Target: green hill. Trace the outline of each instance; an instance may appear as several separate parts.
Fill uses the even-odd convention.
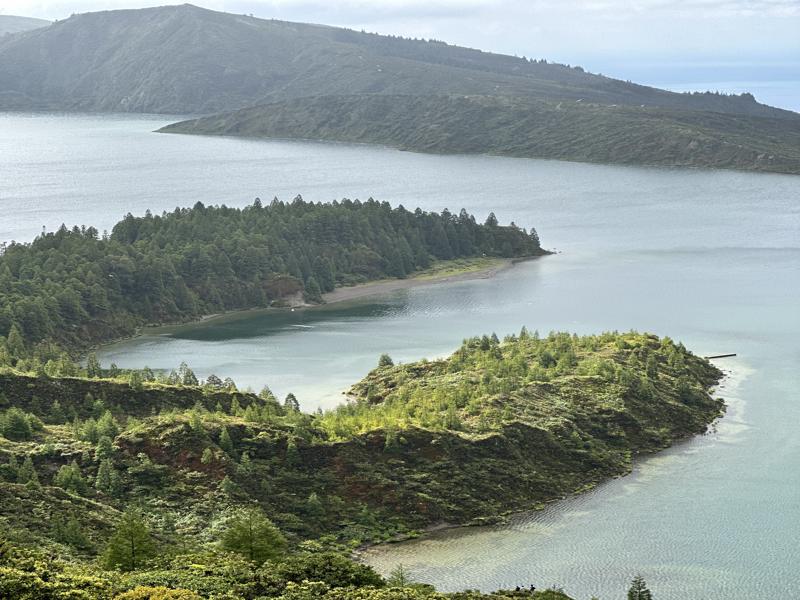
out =
[[[322,140],[381,144],[419,152],[450,153],[481,153],[590,162],[678,167],[707,167],[790,173],[800,173],[800,122],[778,118],[658,107],[598,104],[587,101],[542,101],[528,97],[472,96],[417,96],[353,95],[306,98],[245,109],[165,126],[160,132]]]
[[[585,72],[579,68],[490,53],[443,43],[361,33],[341,28],[260,19],[183,5],[131,10],[108,11],[76,15],[47,27],[0,41],[0,108],[149,112],[179,114],[227,111],[262,103],[309,96],[352,94],[443,94],[526,95],[540,99],[667,107],[797,119],[798,115],[759,104],[750,96],[698,95],[673,93]]]
[[[579,336],[555,333],[543,338],[525,331],[501,341],[494,336],[470,339],[449,358],[394,366],[388,358],[353,389],[351,403],[325,414],[303,414],[289,401],[282,405],[266,389],[258,396],[212,385],[171,386],[153,382],[67,378],[46,380],[7,370],[0,382],[0,534],[14,547],[10,555],[0,539],[0,593],[54,584],[86,590],[84,596],[30,595],[34,598],[106,598],[137,585],[190,589],[204,597],[228,598],[284,597],[303,600],[323,595],[293,589],[289,582],[322,581],[329,587],[386,585],[373,573],[329,552],[414,533],[430,525],[493,522],[512,511],[531,509],[628,471],[635,455],[664,448],[677,439],[703,432],[720,413],[723,404],[708,394],[721,373],[670,339],[635,333]],[[220,547],[221,536],[239,508],[257,506],[284,535],[288,546],[263,566],[253,565]],[[121,510],[137,506],[158,545],[160,554],[121,574],[92,567],[120,521]],[[61,559],[24,557],[41,550]],[[359,598],[372,598],[373,591],[361,590]],[[375,598],[410,598],[378,594]]]

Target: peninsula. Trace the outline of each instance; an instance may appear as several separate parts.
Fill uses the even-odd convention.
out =
[[[324,414],[302,414],[292,394],[280,403],[266,387],[257,395],[215,378],[200,382],[184,364],[178,380],[168,383],[146,372],[114,372],[91,365],[69,377],[45,377],[6,368],[0,372],[0,523],[0,592],[25,590],[42,598],[126,599],[273,598],[300,600],[319,598],[405,599],[430,596],[433,592],[398,575],[387,582],[368,567],[352,562],[346,555],[359,544],[412,535],[434,524],[490,523],[511,512],[530,509],[629,471],[633,456],[666,447],[675,440],[703,432],[724,407],[708,393],[722,373],[672,340],[634,332],[581,336],[555,332],[544,337],[524,330],[501,340],[494,334],[469,339],[448,359],[397,365],[383,355],[377,368],[352,388],[350,402]],[[542,591],[533,597],[543,600],[566,600],[559,591]],[[258,530],[258,544],[246,533]]]

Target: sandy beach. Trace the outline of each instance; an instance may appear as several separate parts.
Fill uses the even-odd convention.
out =
[[[324,304],[331,304],[376,295],[427,285],[490,278],[500,272],[510,268],[517,262],[512,259],[496,259],[486,266],[454,273],[449,272],[437,273],[423,273],[404,279],[387,279],[351,286],[337,288],[330,292],[323,294]]]

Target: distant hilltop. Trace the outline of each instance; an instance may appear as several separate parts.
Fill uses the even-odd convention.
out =
[[[52,23],[46,20],[28,17],[5,15],[0,15],[0,36],[21,32],[48,26]]]
[[[0,108],[144,112],[178,114],[230,111],[251,105],[309,96],[352,94],[416,94],[521,95],[546,100],[659,107],[800,119],[800,115],[759,104],[752,97],[679,94],[585,72],[581,68],[491,53],[432,41],[417,40],[359,32],[341,28],[261,19],[207,10],[187,4],[135,10],[118,10],[81,14],[0,42]]]

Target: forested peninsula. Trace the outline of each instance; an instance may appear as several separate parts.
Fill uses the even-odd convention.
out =
[[[181,322],[232,309],[279,306],[294,297],[320,303],[322,293],[344,286],[385,278],[404,278],[437,262],[466,257],[523,257],[544,255],[535,229],[526,230],[513,224],[501,227],[493,213],[482,225],[467,213],[411,211],[373,200],[312,203],[298,197],[290,203],[275,200],[265,206],[258,200],[244,209],[198,204],[161,215],[127,216],[108,233],[100,234],[94,227],[66,227],[38,236],[31,244],[13,243],[0,247],[0,365],[7,364],[26,370],[41,370],[49,361],[54,369],[71,362],[61,356],[64,347],[74,354],[95,344],[130,335],[143,325]]]
[[[554,332],[546,336],[524,330],[501,339],[494,334],[468,339],[448,358],[397,365],[385,354],[376,369],[352,388],[349,403],[325,413],[304,414],[293,396],[280,403],[267,388],[256,395],[216,381],[199,382],[185,369],[183,381],[173,385],[103,371],[81,371],[71,378],[29,374],[5,367],[0,373],[0,596],[31,599],[220,600],[277,598],[291,600],[360,598],[366,600],[454,599],[527,597],[542,600],[569,600],[559,591],[439,594],[398,572],[387,580],[347,556],[359,544],[415,534],[436,523],[464,524],[494,521],[511,511],[531,509],[628,471],[635,455],[658,450],[681,438],[703,432],[724,407],[708,393],[722,373],[671,339],[633,332],[582,336]]]

